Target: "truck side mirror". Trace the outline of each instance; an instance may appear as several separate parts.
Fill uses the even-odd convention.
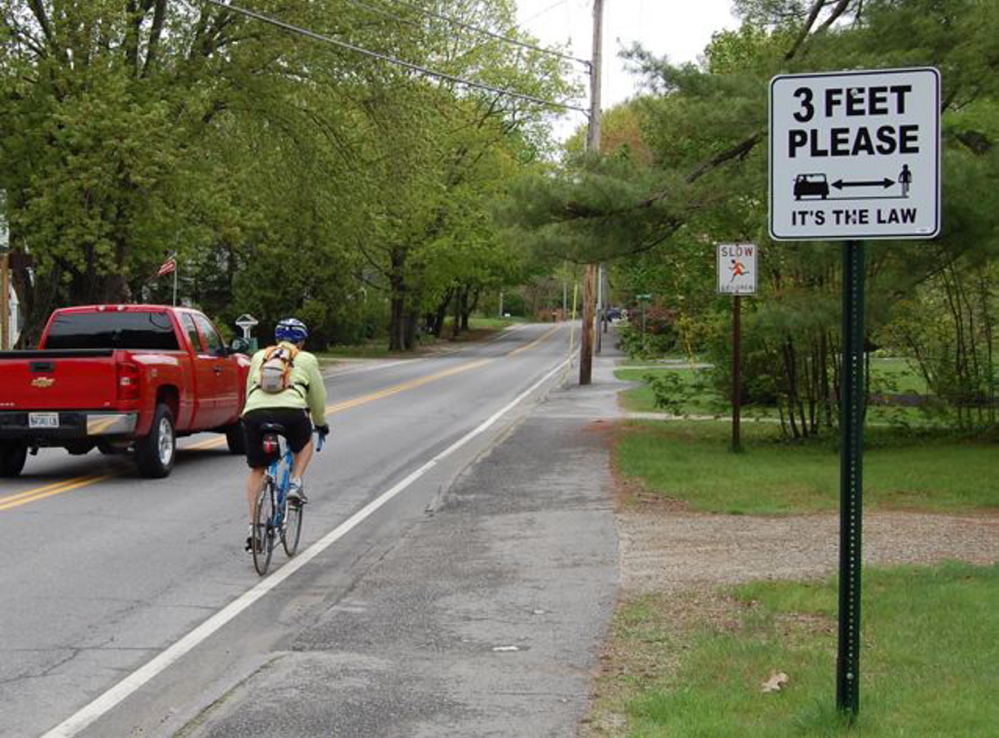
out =
[[[249,341],[242,337],[238,337],[233,339],[230,345],[230,353],[247,353],[250,347]]]

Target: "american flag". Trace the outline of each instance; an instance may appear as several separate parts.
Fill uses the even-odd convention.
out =
[[[158,268],[157,277],[161,277],[173,273],[176,269],[176,262],[175,258],[171,257]]]

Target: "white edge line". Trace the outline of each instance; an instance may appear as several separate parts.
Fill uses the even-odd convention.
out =
[[[376,511],[428,472],[440,462],[483,433],[555,375],[567,362],[563,361],[513,400],[474,429],[366,505],[313,545],[235,600],[134,672],[45,734],[40,738],[69,738],[76,735],[210,637],[261,598],[319,555]]]

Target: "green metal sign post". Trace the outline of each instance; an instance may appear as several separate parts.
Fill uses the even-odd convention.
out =
[[[852,720],[859,714],[861,619],[862,462],[865,394],[864,323],[865,239],[933,239],[941,232],[940,71],[931,67],[910,68],[838,71],[777,75],[771,80],[769,102],[769,233],[775,241],[844,241],[842,301],[842,367],[840,387],[841,481],[839,632],[836,683],[836,707]],[[906,135],[905,145],[886,147],[872,144],[887,122]],[[855,147],[840,145],[845,140],[855,141]]]
[[[864,343],[865,335],[864,302],[865,254],[864,243],[857,241],[847,241],[843,250],[842,329],[841,428],[841,480],[839,590],[839,635],[837,669],[837,708],[855,717],[859,710],[859,674],[861,587],[862,483],[863,430],[865,397],[864,374]]]
[[[640,303],[641,309],[641,324],[642,346],[643,353],[646,349],[646,304],[650,302],[652,298],[652,294],[636,294],[636,300]]]

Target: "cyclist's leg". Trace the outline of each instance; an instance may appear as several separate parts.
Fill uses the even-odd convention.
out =
[[[294,461],[292,475],[293,478],[302,478],[306,470],[314,455],[315,446],[310,436],[310,438],[306,445],[297,453],[293,453]]]
[[[246,496],[249,507],[249,512],[251,523],[254,516],[256,501],[264,482],[266,467],[251,468],[247,481],[246,488]]]
[[[263,487],[269,460],[263,450],[263,435],[261,427],[264,423],[272,422],[272,412],[267,409],[261,409],[246,414],[243,419],[246,436],[246,461],[250,469],[245,488],[246,497],[248,506],[251,535],[254,522],[256,502],[260,491]]]
[[[297,502],[307,499],[302,490],[302,480],[305,472],[313,456],[314,448],[312,437],[312,423],[307,411],[303,410],[295,412],[289,416],[286,426],[286,439],[293,456],[293,460],[289,490],[289,500]]]

